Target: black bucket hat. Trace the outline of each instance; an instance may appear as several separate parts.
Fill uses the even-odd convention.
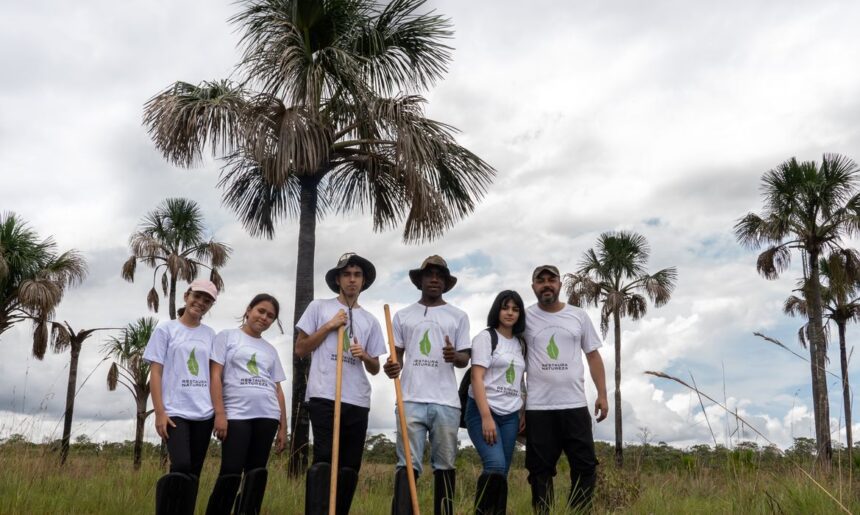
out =
[[[408,274],[412,283],[420,290],[421,288],[421,276],[423,271],[430,266],[434,266],[442,269],[445,274],[445,287],[442,293],[446,293],[452,289],[457,282],[457,278],[451,275],[450,271],[446,262],[441,256],[433,255],[425,259],[419,268],[410,270]]]
[[[342,255],[339,259],[335,267],[331,269],[326,273],[325,278],[326,283],[333,292],[340,293],[340,289],[336,281],[336,277],[340,271],[350,265],[354,265],[358,266],[363,270],[364,280],[361,291],[368,289],[375,280],[376,272],[374,265],[368,260],[352,252],[349,252]]]

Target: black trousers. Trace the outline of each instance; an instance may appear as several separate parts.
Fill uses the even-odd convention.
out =
[[[579,490],[590,493],[596,483],[596,469],[597,461],[594,449],[591,416],[587,407],[559,410],[526,410],[526,467],[529,472],[529,482],[544,481],[556,475],[556,465],[562,451],[566,455],[570,466],[571,484]]]
[[[356,472],[360,470],[367,430],[369,412],[369,408],[362,407],[346,403],[341,403],[339,454],[339,467],[353,468]],[[334,413],[334,401],[321,398],[311,398],[307,404],[314,437],[313,450],[313,464],[320,463],[331,463]]]
[[[199,421],[189,420],[177,417],[170,417],[176,427],[172,427],[168,423],[167,430],[168,434],[167,445],[170,462],[170,472],[192,474],[199,477],[206,456],[212,433],[215,418]]]
[[[241,420],[228,420],[227,436],[222,445],[222,460],[219,475],[232,474],[238,474],[258,468],[265,468],[269,458],[273,441],[279,426],[279,421],[267,418],[256,418]]]

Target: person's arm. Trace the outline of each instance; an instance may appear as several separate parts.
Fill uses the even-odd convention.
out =
[[[362,361],[366,370],[372,375],[378,374],[380,367],[378,357],[372,357],[367,353],[362,345],[358,343],[357,339],[353,339],[353,342],[350,346],[350,351],[352,356]]]
[[[402,365],[404,354],[404,349],[396,347],[395,349],[396,353],[396,362],[392,360],[390,354],[383,367],[383,369],[387,376],[392,379],[396,379],[399,375],[402,369]]]
[[[175,423],[167,416],[165,407],[163,402],[162,385],[163,363],[152,362],[150,368],[150,391],[155,412],[155,427],[157,434],[165,440],[169,438],[167,430],[167,426],[176,427]]]
[[[287,413],[285,405],[285,399],[280,382],[276,382],[275,386],[278,403],[281,411],[280,416],[279,426],[276,437],[275,446],[275,452],[279,454],[285,449],[287,440],[286,436],[287,428]]]
[[[595,403],[595,411],[596,421],[600,422],[608,416],[608,403],[605,376],[605,370],[602,358],[598,351],[594,350],[586,354],[586,357],[589,367],[590,374],[597,390],[597,399]]]
[[[223,384],[222,375],[224,367],[218,363],[210,360],[210,394],[215,416],[214,422],[213,433],[218,439],[222,441],[226,438],[228,426],[225,408],[223,398]]]
[[[295,354],[301,358],[306,357],[319,347],[325,339],[329,332],[335,331],[341,326],[346,325],[348,318],[346,312],[341,309],[331,319],[310,335],[299,329],[295,349]]]
[[[487,444],[494,445],[496,441],[496,425],[494,420],[487,400],[486,391],[484,380],[486,372],[486,368],[479,365],[473,365],[471,369],[471,379],[472,391],[475,402],[481,415],[482,427],[482,434]]]

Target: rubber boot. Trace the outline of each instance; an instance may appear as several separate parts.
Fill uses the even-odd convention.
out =
[[[246,473],[243,479],[241,491],[236,503],[235,515],[257,515],[260,513],[267,482],[268,472],[266,468],[257,468],[251,470]]]
[[[434,515],[454,515],[454,499],[456,483],[456,470],[452,469],[448,470],[434,470]]]
[[[586,513],[590,512],[592,497],[596,481],[596,472],[575,474],[571,471],[571,489],[568,498],[568,507],[579,512]]]
[[[475,515],[482,515],[490,513],[491,504],[489,482],[490,474],[482,473],[477,480],[475,494]]]
[[[506,515],[507,511],[508,483],[507,476],[499,474],[499,487],[497,499],[497,512],[501,515]]]
[[[308,468],[306,475],[305,515],[328,515],[329,507],[329,495],[330,475],[331,467],[329,463],[317,463]]]
[[[193,515],[195,510],[197,497],[198,493],[199,483],[199,477],[193,474],[188,474],[189,478],[191,479],[191,483],[188,490],[186,492],[186,511],[189,515]]]
[[[353,468],[344,467],[339,470],[337,488],[336,511],[337,515],[348,515],[357,485],[358,479],[358,474]]]
[[[476,492],[475,509],[476,515],[505,515],[506,511],[507,489],[507,481],[504,475],[496,473],[482,473],[478,479]]]
[[[548,514],[553,502],[554,493],[553,490],[553,480],[551,476],[539,476],[530,478],[532,497],[532,506],[535,513],[543,515]]]
[[[230,515],[238,491],[241,483],[241,474],[223,474],[217,478],[208,502],[206,511],[206,515]]]
[[[192,497],[196,499],[196,482],[192,475],[181,473],[170,473],[161,477],[156,484],[156,515],[186,515],[193,514],[194,505],[191,501]]]
[[[412,515],[413,512],[407,471],[405,467],[398,467],[395,474],[394,495],[392,501],[392,515]],[[418,471],[413,469],[415,479],[417,484],[419,476]]]

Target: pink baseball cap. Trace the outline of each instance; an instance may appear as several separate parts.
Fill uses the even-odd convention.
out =
[[[197,279],[189,284],[189,290],[194,291],[202,292],[207,294],[212,297],[213,301],[217,299],[218,294],[218,290],[214,283],[206,279]]]

